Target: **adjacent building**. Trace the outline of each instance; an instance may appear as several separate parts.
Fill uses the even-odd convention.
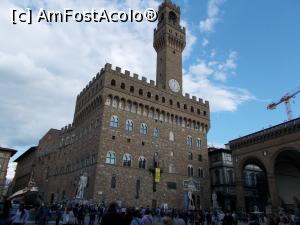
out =
[[[10,159],[17,151],[13,149],[0,147],[0,194],[1,192],[0,196],[4,194],[6,183],[6,177],[8,168],[8,164]]]
[[[209,162],[209,166],[211,182],[211,191],[216,194],[217,198],[218,206],[224,210],[235,210],[236,201],[235,190],[234,174],[232,158],[231,150],[223,148],[208,148]]]
[[[30,180],[33,179],[33,173],[36,161],[37,146],[32,146],[16,159],[13,161],[17,163],[17,166],[14,178],[14,182],[12,191],[13,193],[19,190],[21,190],[28,186]]]
[[[177,208],[206,208],[210,207],[211,196],[208,166],[207,135],[210,127],[210,111],[208,102],[194,96],[182,93],[182,53],[186,44],[186,29],[180,25],[180,8],[169,0],[165,0],[159,7],[158,13],[159,17],[157,27],[154,31],[154,39],[153,46],[157,53],[156,82],[117,67],[113,69],[111,64],[106,64],[80,93],[77,97],[73,122],[61,130],[51,129],[40,141],[36,151],[36,160],[33,168],[33,176],[45,201],[51,203],[56,201],[81,199],[107,203],[111,201],[116,201],[125,206],[165,206]]]

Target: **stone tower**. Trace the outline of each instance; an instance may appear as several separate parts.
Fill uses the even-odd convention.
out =
[[[153,45],[157,53],[157,61],[156,78],[157,86],[161,88],[165,89],[171,92],[181,94],[182,92],[182,51],[184,50],[186,42],[185,32],[185,28],[180,26],[180,8],[174,4],[169,0],[165,0],[165,2],[160,5],[158,13],[159,21],[157,27],[154,31],[154,41]]]

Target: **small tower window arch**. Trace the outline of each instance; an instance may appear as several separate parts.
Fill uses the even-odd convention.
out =
[[[146,168],[146,160],[144,156],[140,156],[138,161],[139,167],[139,168],[144,169]]]
[[[143,123],[141,123],[140,128],[140,134],[142,134],[146,135],[147,133],[147,124]]]
[[[186,140],[186,144],[190,146],[192,145],[192,137],[189,135],[188,135]]]
[[[116,153],[113,151],[108,151],[106,155],[106,163],[109,164],[115,165],[116,163]]]
[[[131,167],[131,161],[132,163],[131,155],[127,153],[126,152],[123,156],[123,166]]]
[[[118,128],[119,126],[119,118],[117,116],[113,115],[112,117],[111,115],[110,126],[110,127],[114,128]]]
[[[111,81],[111,86],[116,86],[116,82],[113,78]]]
[[[169,21],[174,24],[178,23],[177,22],[177,15],[172,11],[170,11],[169,14]]]
[[[125,126],[125,130],[129,131],[133,131],[133,121],[131,120],[126,120]]]
[[[192,165],[188,165],[188,176],[190,177],[194,175],[193,165],[192,167]]]

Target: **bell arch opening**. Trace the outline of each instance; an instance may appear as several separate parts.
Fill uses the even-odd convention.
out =
[[[299,210],[300,208],[300,152],[295,150],[285,150],[280,152],[276,158],[274,162],[274,173],[276,181],[277,189],[281,207],[288,210]]]
[[[258,211],[263,212],[268,204],[269,200],[269,192],[267,176],[266,170],[263,164],[259,160],[255,159],[248,159],[244,164],[242,170],[242,175],[243,185],[245,197],[245,207],[247,212],[256,212]]]

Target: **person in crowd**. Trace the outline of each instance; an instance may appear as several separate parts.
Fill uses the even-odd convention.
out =
[[[90,206],[89,211],[89,218],[90,216],[89,221],[89,225],[94,225],[94,224],[96,217],[97,212],[94,206],[92,206],[94,205]]]
[[[176,225],[186,225],[186,223],[184,219],[183,220],[184,216],[183,213],[179,213],[177,218],[175,218],[174,223]]]
[[[85,213],[85,209],[84,205],[81,205],[79,208],[77,216],[78,221],[78,225],[84,225],[85,215],[86,211]]]
[[[234,225],[234,220],[230,212],[228,211],[227,211],[223,219],[222,225]]]
[[[29,215],[28,211],[25,209],[24,204],[20,204],[19,208],[11,219],[11,223],[14,225],[26,225],[28,223]]]
[[[71,224],[70,223],[70,214],[68,209],[66,209],[63,214],[62,217],[63,221],[63,225]]]
[[[101,221],[101,225],[121,225],[122,223],[122,219],[121,215],[118,212],[118,207],[117,203],[113,202],[109,205],[109,206],[107,210],[108,211],[104,213]]]
[[[212,216],[209,210],[206,215],[206,219],[207,223],[205,224],[210,225],[212,224]]]
[[[133,217],[133,218],[130,225],[143,225],[142,219],[140,218],[140,214],[139,210],[134,210]]]
[[[42,202],[42,203],[37,212],[36,219],[36,223],[39,225],[46,225],[48,221],[50,214],[48,207]]]
[[[169,215],[167,215],[163,217],[162,222],[163,220],[163,225],[174,225],[174,223],[172,219]]]
[[[142,219],[143,225],[153,225],[153,218],[151,212],[149,208],[148,207],[145,211],[144,215]]]
[[[256,215],[252,214],[250,214],[249,217],[249,223],[247,224],[252,225],[260,225],[258,221],[258,219]]]
[[[60,206],[57,206],[56,213],[56,225],[59,225],[59,223],[62,217],[62,206],[58,205]]]

